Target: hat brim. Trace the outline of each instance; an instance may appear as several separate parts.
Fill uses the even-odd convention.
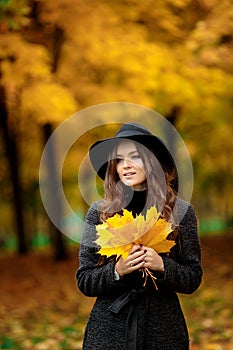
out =
[[[90,160],[93,167],[96,172],[100,178],[104,180],[107,168],[108,160],[109,155],[113,148],[122,140],[127,139],[135,141],[147,147],[156,157],[161,165],[161,167],[169,173],[173,173],[174,177],[174,186],[176,190],[178,185],[177,172],[176,166],[172,156],[162,141],[157,137],[153,135],[129,135],[125,136],[120,136],[109,138],[95,142],[90,148],[89,153]]]

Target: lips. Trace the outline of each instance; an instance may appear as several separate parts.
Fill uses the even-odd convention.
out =
[[[135,172],[126,172],[128,173],[124,173],[123,176],[126,177],[130,177],[136,174]]]

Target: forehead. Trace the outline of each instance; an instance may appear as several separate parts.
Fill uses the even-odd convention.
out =
[[[121,141],[117,148],[117,154],[125,154],[135,152],[137,152],[137,150],[136,146],[134,142],[130,140],[124,140],[122,141]]]

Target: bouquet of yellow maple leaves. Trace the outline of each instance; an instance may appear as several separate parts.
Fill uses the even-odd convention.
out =
[[[120,255],[124,259],[128,256],[129,252],[134,244],[141,244],[153,248],[158,253],[168,253],[172,247],[176,244],[174,240],[168,240],[167,236],[173,231],[172,224],[168,222],[164,219],[160,218],[160,214],[157,210],[155,206],[153,206],[147,210],[146,216],[139,214],[134,219],[132,212],[130,212],[126,209],[123,209],[123,215],[116,214],[105,221],[101,224],[95,226],[98,234],[98,237],[95,242],[101,247],[98,253],[108,257],[115,255],[117,259]],[[155,282],[155,278],[148,268],[143,268],[142,271],[145,285],[147,281],[147,277],[150,276],[157,290],[157,286]]]

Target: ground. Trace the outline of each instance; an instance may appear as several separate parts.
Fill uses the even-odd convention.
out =
[[[71,248],[69,259],[63,262],[54,261],[50,250],[37,251],[25,256],[19,256],[13,253],[2,253],[0,258],[1,286],[0,327],[0,349],[25,350],[80,350],[85,323],[94,300],[83,296],[76,287],[75,274],[78,265],[77,248]],[[187,296],[181,295],[180,299],[183,307],[191,338],[191,350],[233,350],[233,310],[232,306],[233,280],[232,264],[233,260],[233,234],[228,235],[210,236],[201,239],[202,251],[202,257],[204,272],[203,281],[199,290],[192,295]]]

